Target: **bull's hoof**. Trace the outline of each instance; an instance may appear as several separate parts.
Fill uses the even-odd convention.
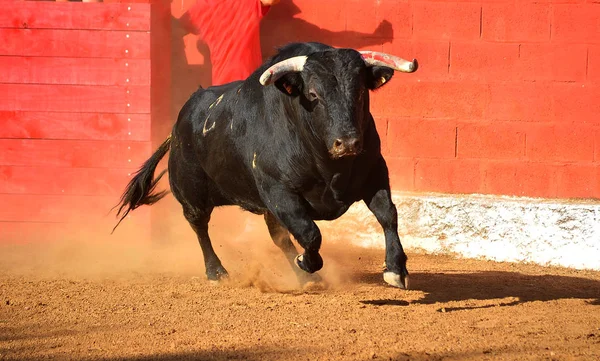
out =
[[[409,289],[409,279],[408,275],[402,276],[396,273],[389,271],[387,271],[383,273],[383,275],[384,281],[390,285],[396,287],[403,289]]]
[[[209,281],[216,283],[218,282],[227,280],[229,276],[228,272],[221,266],[213,270],[207,271],[206,274]]]
[[[301,269],[309,273],[313,273],[321,269],[323,265],[323,261],[320,255],[317,253],[309,257],[303,254],[296,256],[295,260],[295,264]]]

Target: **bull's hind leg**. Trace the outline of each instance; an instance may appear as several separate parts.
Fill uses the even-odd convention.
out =
[[[310,281],[315,282],[321,281],[321,277],[315,273],[311,274],[307,273],[296,266],[295,259],[298,255],[297,249],[296,249],[291,240],[289,231],[283,226],[279,222],[273,214],[267,211],[264,216],[270,235],[273,241],[283,252],[296,275],[300,284],[304,284]]]
[[[392,201],[389,183],[388,169],[382,157],[379,163],[374,170],[370,178],[370,186],[364,197],[364,201],[368,207],[375,216],[382,227],[385,235],[386,249],[385,268],[383,277],[386,282],[393,286],[401,288],[408,288],[408,272],[406,267],[407,257],[401,244],[397,229],[398,228],[397,211],[395,206]]]
[[[184,207],[184,214],[186,218],[195,232],[202,250],[205,264],[207,278],[210,280],[217,281],[228,276],[228,273],[222,265],[220,260],[214,251],[208,232],[208,225],[212,211],[212,208],[207,210],[202,209],[202,210]]]

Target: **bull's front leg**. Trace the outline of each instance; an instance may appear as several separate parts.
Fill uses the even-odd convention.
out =
[[[263,193],[263,198],[266,198],[266,203],[271,212],[279,221],[294,237],[305,252],[297,256],[295,260],[297,266],[308,273],[313,273],[319,270],[323,267],[323,260],[319,252],[322,240],[321,232],[314,221],[308,214],[303,199],[299,196],[284,189],[271,188],[268,193]]]
[[[389,182],[389,178],[387,166],[383,158],[380,158],[378,164],[369,178],[369,187],[363,199],[382,227],[384,231],[386,246],[385,269],[383,275],[384,281],[393,286],[405,289],[408,289],[409,284],[408,279],[408,272],[406,267],[407,257],[402,247],[398,233],[398,221],[397,210],[392,200]]]

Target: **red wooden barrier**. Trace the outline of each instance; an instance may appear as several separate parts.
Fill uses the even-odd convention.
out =
[[[152,23],[156,17],[150,4],[97,4],[38,2],[5,2],[0,17],[0,110],[0,226],[0,240],[17,241],[36,239],[66,239],[84,236],[106,238],[115,222],[114,214],[106,216],[116,203],[131,175],[152,152],[152,120],[164,122],[164,99],[152,104],[152,87],[160,84],[160,76],[153,77],[155,60],[151,59]],[[142,210],[133,214],[121,231],[121,235],[135,233],[137,239],[148,239],[150,228],[150,212]]]

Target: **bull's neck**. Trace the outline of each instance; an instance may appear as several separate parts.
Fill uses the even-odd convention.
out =
[[[325,143],[314,127],[313,113],[306,110],[300,103],[298,98],[294,98],[281,94],[283,98],[283,105],[287,119],[288,129],[292,137],[296,137],[315,159],[318,162],[329,159],[327,148],[324,145]]]

